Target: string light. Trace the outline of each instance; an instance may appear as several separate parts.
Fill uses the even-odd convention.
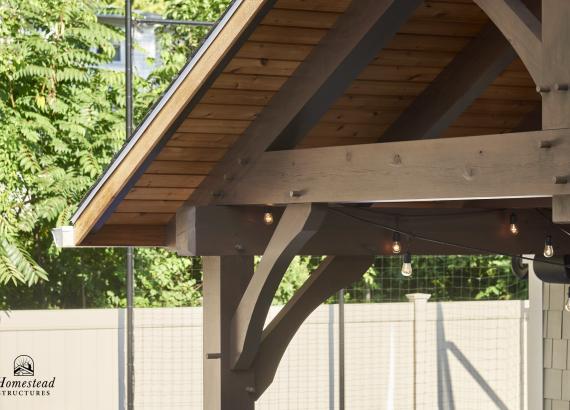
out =
[[[394,232],[393,235],[393,239],[392,250],[393,254],[400,254],[401,252],[400,234],[398,232]]]
[[[403,256],[403,263],[402,265],[401,274],[406,277],[410,277],[411,276],[413,272],[412,267],[412,258],[410,252],[406,252]]]
[[[568,298],[564,308],[567,312],[570,312],[570,287],[568,290]]]
[[[514,235],[518,235],[519,231],[517,224],[517,216],[515,213],[511,213],[510,218],[510,232]]]
[[[545,239],[544,250],[543,254],[545,258],[550,258],[554,256],[554,249],[552,243],[552,238],[549,234]]]
[[[518,258],[522,260],[534,261],[534,258],[522,255],[518,255],[498,252],[491,249],[460,244],[428,237],[409,231],[405,231],[398,228],[365,218],[343,210],[339,208],[330,208],[329,210],[346,216],[355,220],[372,225],[391,232],[396,232],[418,240],[427,242],[439,245],[453,247],[483,254],[497,254],[514,258]],[[557,266],[565,266],[557,262],[544,260],[541,262]],[[371,211],[364,209],[359,211],[371,213]],[[570,236],[570,232],[562,231]],[[350,208],[345,206],[344,208]]]
[[[268,210],[266,210],[263,216],[263,220],[266,226],[267,225],[272,225],[274,222],[274,218],[272,212],[271,212]]]

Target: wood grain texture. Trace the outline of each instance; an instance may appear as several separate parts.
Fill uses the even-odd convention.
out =
[[[386,226],[397,227],[406,232],[422,232],[425,236],[446,242],[487,249],[506,254],[534,253],[544,247],[544,230],[548,223],[534,208],[546,206],[543,198],[491,201],[476,201],[436,203],[415,203],[395,203],[389,209],[381,208],[358,209],[350,206],[340,208],[345,214],[329,209],[319,230],[298,253],[305,255],[392,255],[392,233],[366,221]],[[263,207],[208,206],[185,210],[187,214],[193,214],[192,218],[182,218],[176,225],[180,230],[183,255],[262,255],[276,227],[267,226],[262,223]],[[473,254],[473,250],[444,246],[422,241],[414,241],[414,254],[440,255]],[[521,232],[516,238],[511,235],[508,228],[510,211],[516,208]],[[552,231],[554,242],[570,250],[570,237],[557,229]],[[275,206],[274,213],[277,221],[281,217],[282,209]],[[356,220],[348,215],[352,214],[364,220]],[[240,250],[236,249],[235,244],[241,244]],[[392,204],[385,203],[380,205],[384,207]]]
[[[164,104],[163,108],[151,124],[146,129],[143,135],[98,192],[95,199],[91,201],[75,223],[75,243],[79,245],[120,191],[160,140],[168,128],[182,112],[188,101],[201,87],[248,25],[255,17],[264,4],[265,0],[248,0],[240,5],[213,43],[207,50],[178,88],[177,92]]]
[[[154,205],[149,209],[149,201],[184,201],[189,199],[206,175],[216,175],[219,179],[224,175],[217,166],[246,135],[246,130],[266,112],[273,99],[338,23],[352,2],[348,0],[278,0],[274,7],[262,21],[191,112],[144,174],[126,196],[129,211],[110,215],[110,223],[136,224],[137,218],[150,224],[166,221],[168,213],[160,213]],[[435,84],[442,73],[480,33],[490,19],[472,0],[428,1],[419,6],[408,21],[401,25],[393,39],[359,74],[357,78],[323,115],[319,123],[310,129],[298,147],[305,148],[374,143],[415,100]],[[540,103],[540,96],[535,93],[533,82],[521,61],[517,59],[497,75],[491,86],[485,88],[473,102],[462,108],[463,112],[439,136],[447,138],[462,136],[500,134],[511,131]],[[192,95],[217,60],[213,56],[192,75],[192,83],[186,83],[183,95],[179,95],[157,123],[148,130],[147,144],[130,157],[128,168],[121,167],[110,187],[102,191],[105,196],[92,207],[99,208],[92,217],[103,210],[146,153]],[[242,24],[249,22],[263,1],[256,0],[240,13]],[[436,94],[437,104],[426,104],[431,108],[440,104],[450,93],[446,84]],[[219,59],[233,38],[228,34],[216,52]],[[242,30],[235,25],[232,29],[234,37]],[[413,116],[409,124],[418,124],[418,116]],[[447,81],[457,89],[459,81]],[[79,236],[82,231],[83,221],[79,221]],[[138,210],[133,201],[142,201]]]
[[[272,383],[280,361],[283,356],[288,345],[305,319],[309,316],[312,311],[341,289],[350,285],[360,279],[373,262],[373,258],[366,256],[328,256],[309,277],[267,326],[263,331],[260,348],[253,365],[255,377],[255,397],[259,398],[267,388]]]
[[[123,247],[127,246],[148,247],[163,247],[167,245],[166,230],[166,226],[160,225],[152,225],[146,224],[144,225],[105,225],[99,231],[88,234],[80,246],[83,247]]]
[[[326,208],[320,205],[300,204],[287,207],[280,220],[236,310],[231,322],[230,361],[233,369],[249,369],[255,359],[261,340],[264,324],[275,293],[281,280],[293,258],[310,238],[314,235],[319,228],[326,213]]]
[[[380,2],[366,1],[353,2],[350,7],[337,24],[325,37],[308,60],[298,67],[295,73],[275,95],[271,102],[249,127],[220,164],[193,195],[191,201],[198,203],[206,203],[211,200],[211,192],[216,191],[221,178],[229,175],[233,178],[243,169],[236,164],[241,156],[253,160],[269,147],[275,144],[281,144],[280,137],[294,133],[290,136],[293,141],[306,130],[310,129],[321,112],[325,112],[344,88],[373,57],[381,49],[394,35],[398,28],[416,8],[419,2],[415,0],[407,0],[396,3],[385,1]],[[286,47],[285,52],[298,51],[305,46]],[[245,57],[242,51],[249,44],[245,44],[238,56]],[[283,45],[272,44],[273,47]]]
[[[471,103],[482,94],[502,71],[511,64],[515,57],[515,53],[499,31],[493,25],[487,25],[477,38],[473,39],[438,76],[429,86],[422,89],[423,93],[417,97],[407,109],[387,130],[381,139],[387,141],[410,139],[435,138],[448,128]],[[491,98],[491,91],[485,97]]]
[[[195,189],[184,189],[178,188],[174,189],[165,187],[154,188],[142,187],[134,187],[129,192],[122,203],[131,200],[157,200],[178,201],[182,201],[188,198]],[[144,210],[139,210],[135,208],[135,205],[131,205],[130,209],[135,212]],[[144,206],[145,201],[140,204]]]
[[[224,187],[225,196],[214,201],[220,204],[278,204],[304,202],[364,202],[481,199],[551,196],[570,193],[570,185],[553,184],[553,175],[566,175],[570,165],[570,129],[457,138],[426,140],[264,153],[246,176],[234,183],[230,182]],[[555,148],[545,150],[537,147],[541,140],[550,140]],[[301,196],[292,198],[289,194],[292,190],[301,192]]]
[[[536,83],[539,84],[541,80],[541,62],[542,54],[541,50],[542,46],[541,37],[541,24],[537,17],[531,12],[521,0],[474,0],[475,3],[481,7],[508,40],[521,58]]]

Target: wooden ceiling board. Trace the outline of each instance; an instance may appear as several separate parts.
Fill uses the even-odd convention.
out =
[[[157,157],[107,222],[111,225],[165,225],[174,217],[177,207],[181,205],[240,137],[250,124],[258,118],[275,93],[279,91],[315,48],[350,4],[351,0],[278,0],[274,7],[261,22],[174,134]],[[301,142],[297,148],[345,145],[374,142],[480,31],[489,19],[471,0],[428,0],[422,5],[383,51],[372,61]],[[534,84],[518,58],[440,137],[450,137],[483,134],[497,134],[512,131],[541,101],[534,89]]]

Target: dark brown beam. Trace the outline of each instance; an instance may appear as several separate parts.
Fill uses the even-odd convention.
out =
[[[259,398],[272,382],[282,357],[293,337],[301,325],[311,312],[324,302],[332,295],[360,279],[373,262],[373,258],[369,256],[328,256],[318,267],[263,331],[261,345],[253,366],[255,378],[255,397]]]
[[[564,235],[535,210],[516,210],[520,232],[516,237],[510,234],[508,228],[510,209],[500,210],[465,209],[460,210],[442,209],[368,209],[340,208],[336,210],[329,210],[319,230],[298,253],[304,255],[391,255],[392,232],[347,216],[340,211],[388,226],[398,227],[403,231],[411,231],[431,238],[472,247],[488,249],[492,253],[517,254],[541,252],[546,234],[552,235],[558,251],[570,252],[570,237]],[[193,233],[188,239],[197,255],[259,255],[263,253],[276,226],[265,226],[262,221],[264,208],[209,206],[197,208],[188,230]],[[439,255],[480,254],[478,251],[414,240],[413,254]],[[273,210],[277,221],[280,217],[279,207]],[[234,226],[241,227],[235,231]]]
[[[542,107],[540,103],[539,103],[536,108],[524,116],[524,117],[521,121],[513,131],[514,132],[533,131],[542,129]]]
[[[440,74],[414,101],[384,133],[379,140],[384,141],[399,141],[434,138],[439,136],[474,102],[515,59],[517,55],[511,45],[493,23],[489,23],[482,29],[481,33],[468,44]],[[535,13],[539,15],[540,1],[533,0],[526,2]]]
[[[323,205],[295,204],[287,207],[282,216],[244,293],[232,319],[231,323],[230,364],[233,369],[245,370],[250,368],[254,360],[260,345],[263,328],[274,296],[279,284],[291,262],[310,238],[317,232],[326,214],[326,209]]]
[[[88,234],[81,243],[81,247],[116,247],[135,246],[144,247],[167,246],[168,242],[167,237],[168,227],[157,225],[107,225],[102,227],[99,231]]]
[[[337,203],[359,203],[405,201],[423,201],[545,197],[570,193],[570,184],[562,183],[570,168],[570,129],[561,129],[481,136],[369,144],[271,152],[264,153],[251,169],[218,203],[226,205],[277,204],[312,202]],[[559,181],[554,183],[554,178],[559,176]]]
[[[190,204],[207,204],[211,202],[213,194],[220,195],[231,182],[237,180],[256,159],[270,147],[278,148],[291,147],[315,124],[328,108],[360,72],[378,53],[419,5],[421,0],[359,0],[353,2],[319,44],[288,80],[226,155],[222,162],[215,168],[191,197]]]

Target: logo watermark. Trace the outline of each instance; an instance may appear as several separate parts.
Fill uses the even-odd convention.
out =
[[[55,388],[56,378],[35,378],[36,371],[34,361],[32,357],[28,355],[18,355],[13,361],[13,374],[14,378],[10,378],[0,375],[0,396],[33,397],[50,396]]]

